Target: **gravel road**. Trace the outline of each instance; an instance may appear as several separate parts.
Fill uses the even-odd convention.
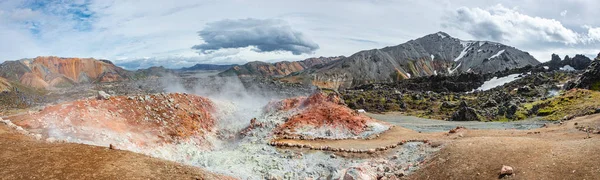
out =
[[[456,127],[457,126],[463,126],[469,129],[512,129],[525,130],[529,129],[538,128],[549,122],[550,121],[544,121],[537,118],[533,118],[525,120],[520,121],[506,122],[489,122],[467,121],[448,121],[429,119],[420,118],[411,116],[406,116],[395,113],[381,114],[377,114],[367,113],[367,115],[373,118],[391,123],[395,125],[401,126],[407,128],[417,131],[426,132],[440,132],[447,131]]]

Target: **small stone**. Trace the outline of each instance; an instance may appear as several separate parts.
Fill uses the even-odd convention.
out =
[[[508,175],[512,175],[514,172],[513,168],[509,166],[503,165],[501,169],[500,174],[502,176]]]
[[[338,157],[334,154],[332,154],[331,153],[330,158],[336,158]]]

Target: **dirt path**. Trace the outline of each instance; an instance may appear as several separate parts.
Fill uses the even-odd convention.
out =
[[[326,146],[333,148],[338,148],[364,150],[373,149],[390,145],[395,144],[401,141],[416,140],[421,140],[433,138],[438,139],[443,139],[444,133],[419,133],[415,131],[405,128],[396,126],[390,129],[382,134],[377,138],[369,140],[359,139],[332,140],[305,140],[283,139],[276,140],[276,142],[311,145],[315,147]]]
[[[105,147],[90,146],[81,144],[61,143],[48,143],[34,140],[18,133],[4,125],[0,125],[0,168],[0,179],[229,179],[227,177],[207,172],[201,169],[151,157],[127,151],[117,150],[111,150]]]
[[[366,113],[366,115],[379,120],[388,122],[392,124],[400,126],[417,131],[424,132],[446,132],[450,129],[454,128],[457,126],[461,126],[465,127],[469,129],[478,129],[482,130],[487,129],[512,129],[525,130],[539,128],[544,124],[549,122],[547,121],[543,121],[538,118],[533,118],[526,120],[506,122],[489,122],[467,121],[447,121],[431,119],[419,118],[420,117],[407,116],[401,113],[397,112],[390,112],[383,114],[378,114]]]
[[[529,131],[507,130],[472,130],[465,133],[464,137],[454,140],[436,154],[426,166],[413,174],[409,179],[489,179],[498,178],[498,174],[502,165],[512,166],[517,173],[511,179],[598,179],[600,175],[600,134],[591,134],[591,138],[586,138],[587,134],[576,129],[574,124],[596,126],[600,126],[600,115],[593,115],[574,119],[562,125],[551,125],[547,128],[536,129]],[[540,132],[530,134],[527,132]]]

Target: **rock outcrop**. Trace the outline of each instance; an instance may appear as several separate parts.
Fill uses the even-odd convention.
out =
[[[480,121],[480,120],[477,113],[476,113],[475,109],[472,108],[467,106],[466,102],[462,101],[458,110],[454,113],[450,119],[450,121]]]
[[[12,85],[8,82],[9,81],[5,79],[0,77],[0,93],[3,92],[7,92],[11,91],[12,87]]]
[[[598,54],[598,57],[593,61],[591,63],[586,69],[578,78],[574,83],[571,83],[567,85],[566,89],[579,88],[588,89],[593,90],[600,91],[600,54]]]
[[[567,66],[572,68],[576,70],[583,70],[587,68],[592,61],[591,59],[583,55],[578,54],[574,56],[576,57],[570,58],[568,55],[563,58],[565,59],[560,59],[559,55],[555,54],[552,54],[551,59],[550,61],[540,64],[540,66],[544,66],[548,68],[548,70],[554,70],[565,69]]]

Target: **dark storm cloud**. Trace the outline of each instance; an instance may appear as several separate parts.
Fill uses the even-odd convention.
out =
[[[295,55],[306,54],[310,54],[319,49],[319,45],[314,42],[304,34],[291,28],[288,23],[282,20],[274,19],[250,19],[228,20],[223,20],[210,23],[202,30],[198,32],[199,36],[205,41],[204,44],[195,45],[191,48],[198,50],[203,53],[208,53],[220,49],[235,48],[254,47],[253,51],[260,52],[287,51]]]

